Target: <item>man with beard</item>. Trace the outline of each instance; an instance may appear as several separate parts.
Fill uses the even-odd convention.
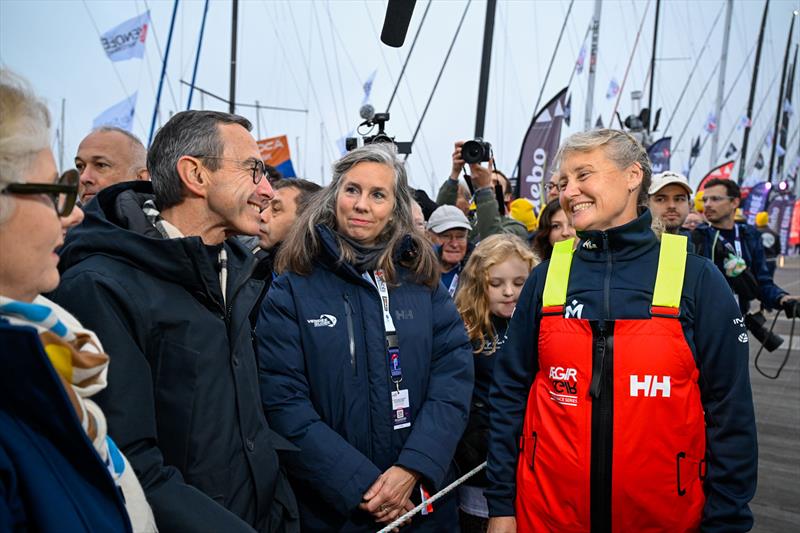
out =
[[[731,180],[715,178],[706,183],[703,196],[704,214],[709,223],[699,225],[692,234],[697,253],[711,259],[725,275],[726,279],[739,300],[740,308],[744,314],[748,313],[750,301],[758,298],[767,309],[785,309],[788,314],[794,314],[798,297],[789,295],[775,284],[768,270],[763,246],[759,232],[751,225],[735,222],[736,211],[740,204],[741,194],[739,186]]]
[[[681,228],[690,211],[690,201],[692,190],[686,177],[676,172],[668,171],[653,175],[651,185],[648,192],[649,196],[649,207],[654,221],[659,219],[666,232],[674,234],[689,234]]]

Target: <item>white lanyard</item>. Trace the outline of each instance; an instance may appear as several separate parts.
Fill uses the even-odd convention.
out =
[[[451,282],[448,291],[452,299],[454,296],[457,288],[459,277],[459,273],[455,273]]]
[[[362,277],[371,283],[378,291],[381,302],[384,325],[386,334],[396,334],[396,330],[392,319],[389,304],[389,296],[384,274],[382,270],[376,270],[374,273],[374,279],[366,272],[362,274]]]
[[[743,259],[741,243],[739,233],[739,227],[735,223],[734,228],[735,235],[734,246],[737,256]],[[712,261],[716,260],[715,259],[714,255],[717,239],[721,237],[719,229],[715,234],[714,240],[712,244]],[[724,238],[722,239],[727,242]]]

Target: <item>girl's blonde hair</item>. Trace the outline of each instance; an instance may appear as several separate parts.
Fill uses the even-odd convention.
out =
[[[524,241],[515,235],[501,234],[488,237],[480,242],[474,250],[461,275],[455,299],[455,304],[465,323],[470,340],[475,347],[474,353],[481,353],[485,339],[492,339],[491,354],[496,350],[496,341],[491,319],[487,294],[490,268],[515,256],[527,263],[529,272],[539,261]]]

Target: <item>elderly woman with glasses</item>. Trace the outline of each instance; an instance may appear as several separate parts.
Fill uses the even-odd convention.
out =
[[[757,463],[755,422],[748,372],[748,339],[738,307],[720,272],[709,261],[687,252],[686,237],[664,233],[659,241],[651,229],[651,214],[644,206],[652,171],[645,149],[627,133],[599,128],[566,138],[557,155],[559,199],[577,231],[578,247],[571,239],[555,243],[551,257],[533,271],[521,293],[509,327],[508,338],[495,363],[489,401],[491,407],[488,463],[490,532],[531,531],[749,531],[753,522],[748,503],[755,491]]]
[[[75,318],[41,294],[54,290],[59,283],[58,252],[67,229],[81,222],[84,213],[74,205],[78,191],[78,171],[70,170],[58,176],[50,147],[50,118],[46,107],[30,91],[25,82],[7,70],[0,70],[0,366],[4,370],[0,374],[0,531],[35,531],[132,531],[156,531],[152,515],[133,470],[107,434],[104,414],[90,397],[105,388],[108,359],[94,333],[83,328]]]
[[[453,455],[466,424],[473,382],[470,346],[456,308],[439,279],[436,256],[420,230],[414,228],[405,168],[391,145],[371,144],[350,152],[334,164],[332,182],[298,218],[277,259],[277,270],[282,273],[274,282],[261,311],[256,331],[263,404],[271,427],[298,447],[299,452],[286,455],[286,465],[299,502],[302,531],[376,531],[455,479]],[[431,505],[426,512],[413,518],[410,531],[451,531],[458,526],[455,493]]]

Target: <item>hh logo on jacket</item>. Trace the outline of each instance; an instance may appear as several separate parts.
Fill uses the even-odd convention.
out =
[[[638,375],[630,375],[630,397],[639,397],[639,393],[642,392],[644,397],[655,397],[660,395],[663,397],[670,397],[670,376],[660,376],[644,375],[641,380]]]

